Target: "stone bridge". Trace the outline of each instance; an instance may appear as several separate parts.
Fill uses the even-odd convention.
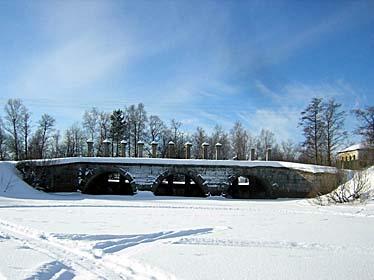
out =
[[[205,160],[181,159],[133,158],[107,158],[79,157],[59,159],[22,161],[17,163],[17,168],[22,172],[24,180],[35,188],[53,192],[70,192],[79,191],[90,194],[133,194],[140,190],[152,191],[156,195],[202,196],[223,194],[235,198],[249,198],[312,197],[320,193],[327,193],[337,187],[339,177],[336,168],[286,162],[264,161]]]

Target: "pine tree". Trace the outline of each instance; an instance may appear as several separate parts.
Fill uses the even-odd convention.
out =
[[[111,125],[110,130],[112,141],[112,157],[113,155],[113,149],[115,143],[116,152],[116,156],[119,156],[119,144],[121,140],[122,140],[124,136],[125,120],[124,114],[122,110],[118,109],[113,111],[110,117],[111,121]]]

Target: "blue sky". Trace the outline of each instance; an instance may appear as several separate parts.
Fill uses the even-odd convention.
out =
[[[176,119],[182,122],[185,130],[193,130],[200,125],[209,130],[217,123],[229,129],[238,119],[255,135],[262,128],[272,129],[280,139],[302,139],[297,124],[300,113],[313,96],[337,99],[348,110],[373,104],[374,90],[374,1],[143,1],[0,1],[0,106],[4,107],[7,98],[21,98],[33,113],[34,122],[44,111],[57,118],[57,125],[62,129],[81,119],[84,110],[94,106],[108,111],[141,102],[145,104],[148,113],[160,115],[164,120]],[[347,127],[350,131],[356,123],[351,115],[347,120]]]

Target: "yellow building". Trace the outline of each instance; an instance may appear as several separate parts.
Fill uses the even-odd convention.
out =
[[[374,147],[363,143],[359,143],[361,144],[356,144],[349,147],[343,150],[338,152],[338,166],[342,168],[351,169],[358,169],[373,165],[374,163]]]

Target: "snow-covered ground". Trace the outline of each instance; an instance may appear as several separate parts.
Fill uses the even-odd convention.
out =
[[[350,205],[317,206],[306,200],[233,200],[218,197],[200,198],[155,197],[149,192],[141,192],[134,196],[93,196],[78,194],[44,194],[31,188],[16,176],[14,166],[10,163],[0,163],[0,279],[181,279],[374,279],[374,204],[372,200],[364,204]]]

